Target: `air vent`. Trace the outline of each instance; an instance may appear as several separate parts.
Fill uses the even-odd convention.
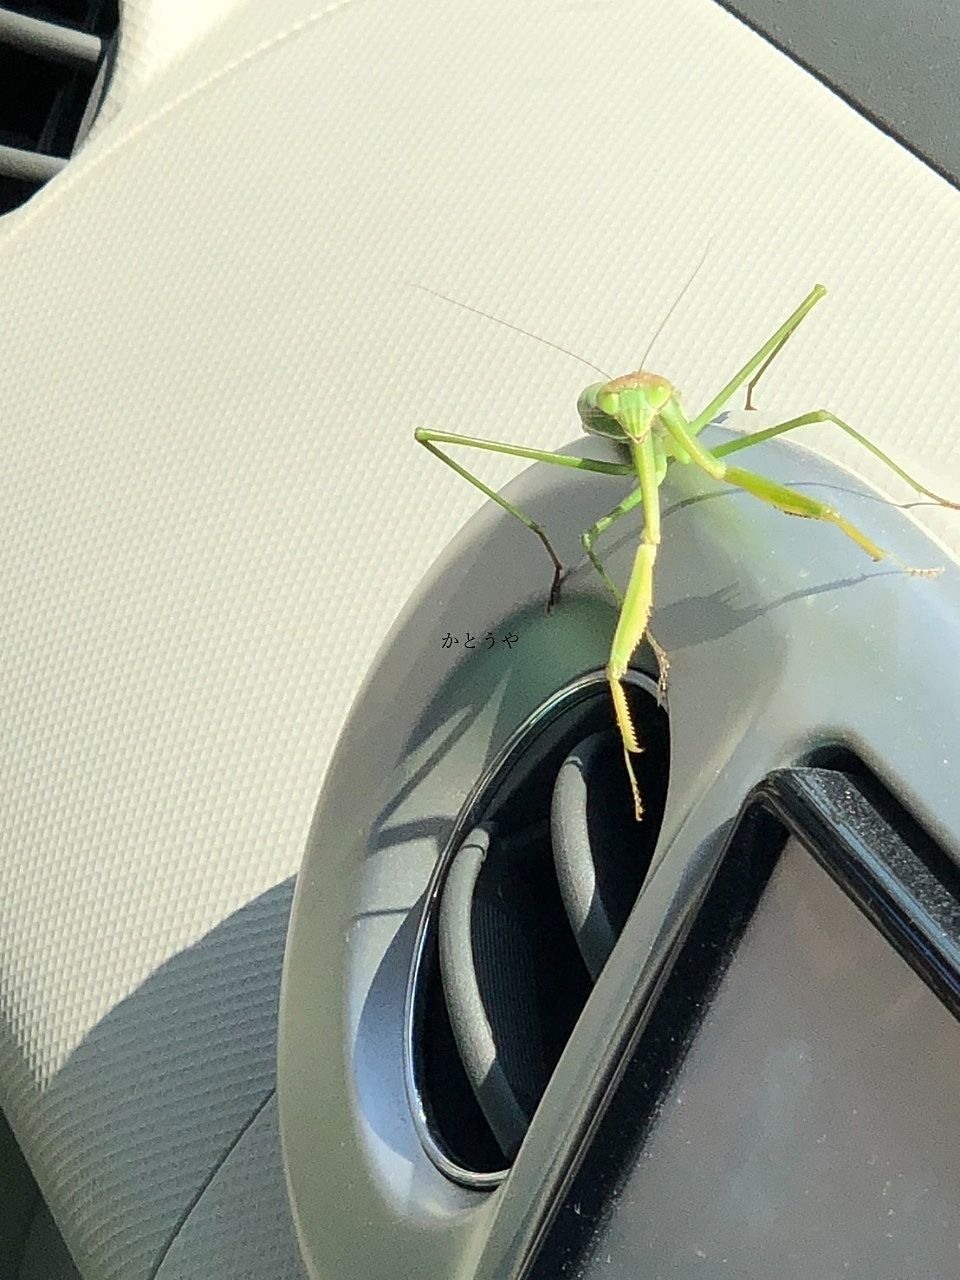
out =
[[[24,203],[40,187],[62,169],[87,132],[102,98],[118,26],[118,0],[48,0],[36,3],[26,0],[0,4],[0,215]]]
[[[613,726],[607,681],[590,677],[557,697],[520,732],[464,816],[431,885],[421,924],[407,1010],[407,1079],[415,1115],[426,1150],[445,1174],[471,1187],[495,1186],[511,1163],[568,1038],[634,904],[653,855],[665,803],[669,766],[668,723],[652,682],[639,675],[631,678],[631,701],[645,752],[640,758],[639,779],[646,806],[645,821],[636,823],[618,734]]]

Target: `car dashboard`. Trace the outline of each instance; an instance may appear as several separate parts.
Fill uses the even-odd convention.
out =
[[[757,445],[748,465],[839,510],[891,556],[877,564],[832,524],[792,518],[687,466],[668,471],[650,631],[671,663],[659,707],[655,650],[636,651],[632,696],[650,730],[644,823],[622,818],[623,786],[591,808],[583,742],[611,729],[605,672],[617,611],[579,536],[625,496],[626,480],[486,453],[465,462],[550,530],[567,571],[556,609],[546,612],[551,568],[537,539],[415,444],[418,427],[611,461],[616,445],[582,437],[575,404],[585,383],[645,364],[672,379],[692,417],[821,280],[829,292],[759,383],[754,410],[737,397],[703,432],[708,447],[822,408],[850,423],[926,487],[960,502],[956,313],[957,171],[930,58],[923,109],[903,107],[936,15],[904,24],[902,68],[885,55],[889,3],[866,30],[766,17],[760,3],[407,0],[224,0],[200,6],[124,0],[75,149],[48,165],[0,153],[27,184],[0,219],[3,611],[0,782],[0,1275],[72,1280],[477,1278],[604,1274],[897,1277],[950,1275],[957,1171],[938,1143],[958,1122],[943,1064],[955,1058],[953,870],[960,859],[957,766],[960,514],[916,493],[871,450],[827,421]],[[868,900],[836,866],[844,822],[830,783],[863,797],[853,849],[876,874],[880,826],[907,850]],[[758,806],[792,834],[763,841],[738,913],[717,907]],[[850,1234],[812,1243],[859,1157],[881,1163],[898,1142],[908,1156],[849,1195]],[[597,546],[617,583],[626,583],[643,522],[636,512]],[[551,1013],[540,1000],[557,945],[579,976]],[[860,1094],[873,1123],[900,1124],[871,1147],[837,1117]],[[736,958],[750,939],[766,1020],[740,1018],[750,985]],[[502,1035],[530,1045],[550,1025],[537,1067],[512,1069]],[[794,1022],[775,983],[811,965]],[[722,953],[711,968],[690,960],[709,923]],[[671,1054],[660,1043],[672,1008],[684,1034]],[[696,1134],[676,1114],[701,1090]]]

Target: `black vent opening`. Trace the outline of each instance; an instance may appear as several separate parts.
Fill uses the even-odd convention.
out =
[[[637,823],[606,681],[592,681],[546,722],[536,722],[489,782],[440,873],[442,878],[425,916],[411,1003],[410,1070],[428,1151],[447,1174],[471,1185],[490,1185],[510,1166],[584,1005],[636,901],[653,856],[665,804],[669,770],[669,728],[652,682],[637,676],[629,695],[644,751],[637,764],[645,811],[643,822]]]
[[[0,215],[20,205],[65,165],[88,129],[103,94],[118,26],[118,0],[62,0],[33,3],[29,0],[0,0]]]

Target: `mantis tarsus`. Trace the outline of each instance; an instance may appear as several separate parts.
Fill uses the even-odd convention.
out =
[[[936,494],[915,479],[863,435],[827,409],[809,412],[709,449],[696,438],[744,384],[747,389],[746,407],[751,409],[754,387],[805,317],[827,291],[818,283],[794,312],[692,421],[684,415],[677,390],[668,379],[643,369],[588,386],[578,398],[578,411],[584,431],[616,441],[630,456],[621,463],[572,456],[423,428],[415,432],[416,440],[528,528],[541,540],[555,568],[547,608],[557,603],[564,568],[542,526],[443,452],[437,445],[459,445],[581,470],[616,476],[633,476],[638,482],[625,499],[581,535],[584,549],[618,604],[620,612],[606,669],[638,821],[644,809],[630,755],[641,752],[623,681],[633,654],[646,636],[659,663],[661,697],[666,687],[668,658],[647,630],[652,607],[654,565],[661,538],[659,488],[671,463],[698,466],[711,477],[737,487],[789,515],[833,523],[876,562],[889,555],[830,505],[750,471],[726,464],[726,456],[812,423],[831,423],[859,443],[920,494],[944,506],[960,509],[960,505]],[[640,505],[644,511],[641,537],[625,593],[621,594],[593,548],[598,537],[623,516]],[[934,575],[940,570],[908,569],[913,574]]]

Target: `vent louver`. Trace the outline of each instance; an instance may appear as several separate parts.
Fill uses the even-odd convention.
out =
[[[470,1186],[493,1186],[511,1163],[581,1011],[631,911],[652,858],[665,802],[669,765],[668,721],[649,679],[634,676],[630,699],[645,750],[638,762],[647,811],[643,824],[636,824],[618,733],[612,725],[606,681],[584,683],[548,723],[533,722],[491,777],[463,822],[438,873],[422,919],[408,1006],[407,1081],[425,1149],[446,1174]]]
[[[40,187],[62,169],[86,133],[102,97],[118,25],[117,0],[0,0],[0,215],[24,203]]]

